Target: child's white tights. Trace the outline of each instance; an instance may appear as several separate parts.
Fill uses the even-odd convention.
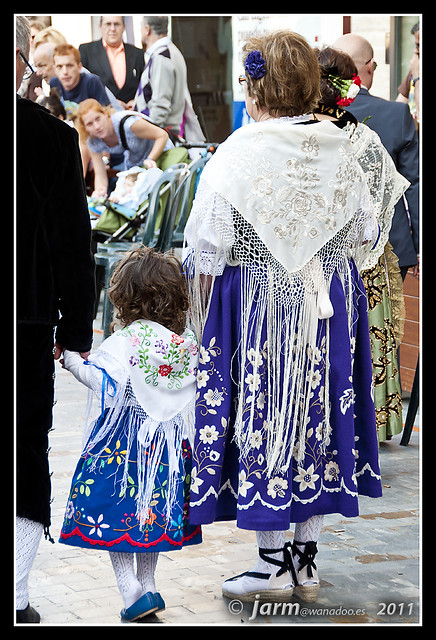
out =
[[[125,608],[129,607],[141,597],[145,593],[149,591],[155,594],[156,588],[154,576],[159,553],[157,552],[132,553],[114,552],[109,552],[110,557],[115,574],[119,590],[122,596]],[[134,567],[134,556],[136,555],[137,571],[135,575]]]

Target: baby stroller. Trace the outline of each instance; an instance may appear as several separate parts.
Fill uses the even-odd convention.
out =
[[[88,204],[93,232],[93,235],[97,241],[105,241],[113,235],[127,221],[134,221],[140,213],[141,206],[147,202],[151,190],[162,174],[162,170],[157,168],[146,169],[141,167],[133,167],[117,174],[117,180],[115,188],[108,198],[88,198]],[[135,226],[122,237],[128,240],[132,238],[135,232]]]
[[[110,197],[102,199],[88,198],[88,204],[91,220],[93,247],[93,253],[97,248],[97,243],[107,243],[121,241],[133,241],[144,221],[148,210],[150,191],[163,172],[171,166],[179,163],[189,161],[187,149],[179,148],[173,148],[163,153],[157,164],[158,168],[146,170],[140,167],[133,167],[126,171],[121,171],[116,174],[117,179],[116,186]],[[121,196],[116,203],[111,198],[113,194],[118,195],[123,193],[124,185],[128,176],[136,174],[138,176],[131,193],[126,196]]]

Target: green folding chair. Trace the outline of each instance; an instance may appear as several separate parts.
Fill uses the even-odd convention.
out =
[[[113,315],[113,306],[107,295],[107,291],[114,268],[127,252],[141,245],[152,247],[159,251],[164,251],[167,244],[165,237],[168,227],[166,220],[171,213],[172,205],[176,197],[176,193],[181,182],[187,175],[187,163],[179,163],[166,169],[151,190],[148,202],[148,209],[141,243],[124,242],[104,243],[98,244],[98,250],[94,257],[96,264],[102,267],[104,271],[104,295],[102,325],[105,339],[110,335],[110,326]]]
[[[199,177],[205,165],[211,156],[207,155],[198,159],[188,166],[189,172],[189,176],[187,180],[184,184],[180,207],[176,217],[173,231],[170,243],[170,248],[179,248],[183,247],[184,239],[184,232],[187,220],[188,220],[198,183]]]

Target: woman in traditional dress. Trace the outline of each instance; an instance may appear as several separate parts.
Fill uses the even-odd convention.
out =
[[[378,441],[383,442],[402,431],[402,402],[397,351],[403,335],[405,313],[402,280],[397,258],[388,239],[392,221],[393,211],[390,193],[392,183],[390,176],[394,174],[393,161],[375,131],[356,121],[354,116],[343,109],[353,101],[352,97],[347,98],[346,94],[353,91],[353,85],[357,78],[357,70],[349,54],[328,47],[316,51],[321,69],[321,99],[315,112],[318,119],[328,119],[345,128],[349,132],[351,141],[356,150],[358,161],[366,175],[380,228],[380,237],[376,249],[370,253],[362,266],[361,276],[365,286],[368,302],[368,314],[373,370],[374,392]]]
[[[283,31],[252,39],[244,46],[246,109],[255,122],[238,129],[221,145],[204,169],[186,231],[186,270],[191,280],[193,323],[201,338],[196,404],[196,435],[193,447],[190,522],[203,523],[235,518],[239,528],[256,531],[260,557],[253,569],[224,582],[223,595],[244,600],[288,600],[295,590],[307,601],[317,598],[319,582],[314,559],[324,514],[339,513],[349,518],[358,515],[358,495],[381,496],[366,295],[358,270],[377,240],[378,226],[365,175],[356,158],[348,133],[329,121],[317,122],[312,113],[320,97],[320,74],[316,54],[299,34]],[[285,541],[290,523],[296,523],[293,544]]]

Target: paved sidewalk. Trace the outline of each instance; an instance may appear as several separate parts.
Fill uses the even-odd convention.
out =
[[[221,584],[225,579],[249,569],[256,560],[255,533],[235,528],[233,522],[222,522],[202,527],[204,542],[199,545],[160,555],[157,567],[157,586],[166,603],[165,611],[147,618],[145,624],[187,625],[296,624],[310,625],[359,624],[420,624],[419,468],[420,464],[419,431],[414,430],[408,447],[399,446],[401,434],[380,446],[380,458],[384,496],[380,499],[361,498],[361,516],[349,519],[334,515],[325,517],[316,561],[321,579],[318,602],[306,605],[293,595],[291,606],[273,609],[273,605],[254,606],[224,599],[221,594]],[[55,544],[42,540],[29,581],[31,603],[40,613],[42,626],[117,626],[123,623],[119,615],[122,602],[107,552],[65,546],[57,542],[73,472],[80,452],[82,427],[86,408],[87,391],[71,374],[56,365],[56,404],[54,408],[54,429],[51,433],[50,463],[53,474],[52,534]],[[101,340],[101,332],[95,331],[95,347]]]

